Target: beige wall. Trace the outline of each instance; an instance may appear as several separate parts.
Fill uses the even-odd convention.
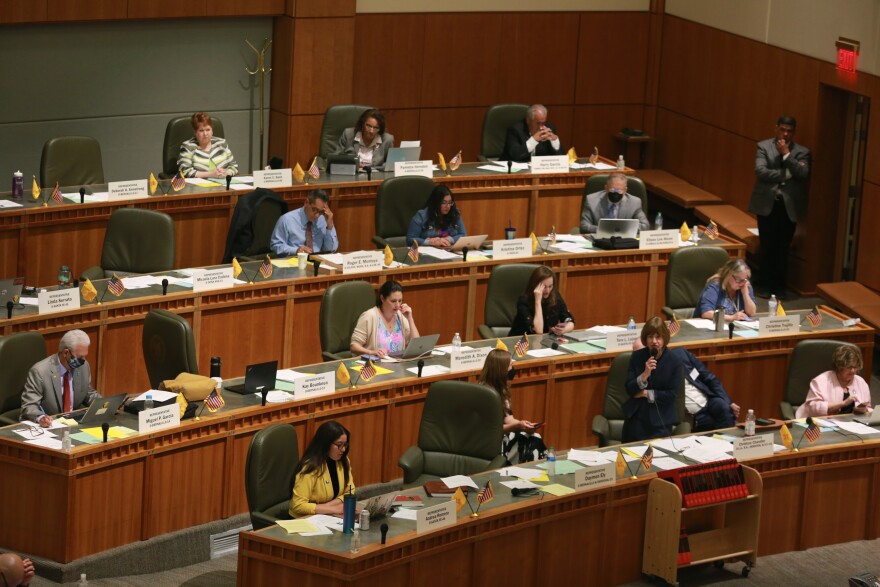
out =
[[[476,2],[472,0],[357,0],[356,9],[357,14],[376,13],[430,13],[453,12],[532,12],[577,11],[647,11],[650,4],[649,0],[481,0]]]

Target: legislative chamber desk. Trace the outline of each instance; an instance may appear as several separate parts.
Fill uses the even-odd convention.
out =
[[[417,535],[414,522],[389,517],[372,521],[369,531],[360,532],[362,545],[358,554],[349,553],[349,536],[334,531],[332,536],[303,537],[275,527],[239,534],[237,581],[238,586],[270,584],[377,587],[392,585],[446,586],[523,585],[617,585],[641,579],[648,486],[657,469],[631,480],[628,476],[609,487],[556,496],[514,497],[495,472],[472,476],[479,487],[490,478],[496,498],[481,508],[478,519],[471,518],[466,505],[453,526]],[[798,453],[786,450],[771,457],[743,461],[763,478],[758,555],[764,555],[880,537],[880,509],[876,497],[880,488],[880,435],[866,435],[862,441],[826,431],[814,446],[804,440]],[[716,529],[719,541],[729,540],[729,553],[740,550],[731,537],[717,529],[724,527],[725,507],[690,511],[686,529],[691,533]],[[422,488],[408,490],[423,497],[427,508],[446,498],[427,498]],[[556,476],[552,481],[574,488],[573,474]],[[387,544],[380,544],[380,523],[389,524]],[[791,429],[796,444],[804,429],[796,425]],[[751,576],[760,578],[761,558]],[[476,508],[475,490],[469,499]],[[727,433],[741,436],[739,429]],[[777,431],[774,442],[781,442]]]
[[[318,277],[312,277],[311,265],[304,277],[294,268],[276,267],[269,281],[258,274],[259,262],[245,263],[242,280],[256,276],[254,284],[238,284],[231,288],[198,293],[172,283],[164,297],[158,284],[145,289],[129,289],[119,298],[105,292],[107,280],[94,282],[104,303],[82,301],[80,310],[38,315],[34,306],[16,308],[11,320],[0,319],[0,336],[25,331],[38,331],[46,335],[48,348],[57,348],[57,341],[67,329],[81,328],[91,336],[90,359],[95,387],[101,391],[110,386],[114,393],[141,391],[149,386],[141,344],[143,319],[151,309],[160,308],[179,314],[192,324],[201,373],[207,375],[211,356],[222,357],[224,377],[243,376],[247,365],[278,359],[280,365],[301,365],[320,361],[319,316],[322,297],[327,288],[342,281],[365,279],[377,288],[389,278],[403,283],[405,300],[413,309],[416,322],[423,334],[439,333],[441,342],[449,342],[457,331],[465,340],[478,338],[477,327],[483,322],[487,283],[493,267],[506,261],[477,260],[472,251],[467,262],[441,262],[423,253],[415,265],[407,258],[406,249],[397,249],[394,256],[407,266],[386,271],[349,275],[323,267]],[[513,262],[542,263],[556,270],[558,287],[579,325],[624,323],[631,314],[640,323],[664,306],[666,265],[673,249],[606,251],[593,250],[582,253],[556,253],[519,259]],[[724,247],[732,257],[744,256],[744,244],[723,238],[713,241],[705,238],[700,242]]]
[[[58,205],[49,199],[52,187],[44,187],[40,201],[34,201],[28,189],[18,202],[24,207],[0,209],[0,276],[25,276],[28,286],[55,283],[59,265],[69,265],[77,276],[87,268],[99,264],[108,219],[115,209],[126,207],[143,208],[168,213],[174,220],[176,236],[175,267],[200,267],[222,262],[230,219],[239,197],[251,191],[227,191],[224,187],[204,188],[188,184],[182,191],[160,195],[169,189],[167,180],[163,180],[155,197],[109,202],[79,203],[79,186],[63,189],[74,199]],[[500,173],[477,168],[485,164],[471,163],[463,165],[449,176],[437,170],[433,181],[451,186],[470,235],[488,234],[492,238],[504,238],[503,229],[511,222],[521,237],[530,233],[547,234],[553,224],[562,233],[579,224],[584,183],[590,175],[609,172],[582,170],[558,174]],[[331,205],[342,251],[376,248],[370,239],[375,234],[374,217],[376,194],[379,184],[394,174],[376,171],[369,182],[363,173],[355,177],[323,174],[320,179],[286,188],[275,188],[293,209],[302,206],[304,196],[315,187],[325,189],[331,196]],[[106,186],[87,186],[90,192],[106,191]],[[10,198],[8,192],[0,197]],[[47,207],[40,205],[48,199]]]
[[[305,447],[319,425],[330,419],[341,420],[352,433],[352,467],[359,486],[401,477],[397,459],[408,447],[416,443],[423,403],[431,382],[450,379],[476,381],[478,371],[418,378],[403,369],[413,364],[386,364],[393,372],[357,384],[354,389],[339,385],[333,394],[261,407],[256,397],[224,392],[226,406],[213,414],[205,412],[199,420],[186,420],[177,428],[91,445],[77,445],[68,453],[30,445],[11,431],[21,426],[0,428],[0,478],[16,491],[0,503],[0,547],[65,562],[93,553],[247,511],[244,483],[244,464],[250,440],[256,431],[274,423],[291,423],[296,429],[300,446]],[[816,329],[805,323],[798,335],[751,338],[717,339],[714,332],[695,329],[685,322],[672,345],[684,344],[718,375],[736,402],[762,416],[777,416],[789,357],[795,344],[803,339],[830,338],[856,343],[863,352],[866,372],[870,372],[875,332],[868,326],[841,327],[841,315],[823,306],[824,321]],[[593,416],[602,410],[607,371],[615,354],[596,349],[587,353],[517,360],[517,377],[512,383],[512,400],[517,413],[547,424],[543,431],[547,444],[563,449],[597,444],[589,428]],[[611,493],[625,511],[632,508],[641,515],[645,493],[638,483],[624,484]],[[295,367],[302,373],[317,373],[337,369],[338,361]],[[782,479],[779,483],[788,500],[797,498],[796,487]],[[447,355],[428,358],[426,364],[449,364]],[[563,506],[558,523],[575,529],[564,513],[570,506]],[[124,415],[119,423],[137,429],[133,416]],[[863,446],[852,447],[852,455],[865,455]],[[531,346],[540,348],[541,336],[532,336]],[[590,495],[589,500],[608,499],[604,493]],[[598,504],[600,518],[612,511]],[[851,456],[860,463],[877,457]],[[633,548],[638,549],[639,534],[633,533]],[[511,349],[517,336],[504,340]],[[495,341],[480,341],[471,345],[492,345]],[[788,525],[778,531],[801,531]],[[779,461],[773,460],[765,468],[773,469]],[[785,462],[798,463],[803,454]],[[874,469],[862,467],[860,475]],[[524,553],[517,545],[511,552]],[[140,356],[129,360],[140,364]]]

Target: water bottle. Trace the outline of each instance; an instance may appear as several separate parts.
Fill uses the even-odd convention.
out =
[[[777,314],[778,303],[775,294],[771,296],[768,302],[768,316],[776,316]]]
[[[553,445],[552,445],[546,455],[546,464],[547,472],[548,476],[555,476],[556,472],[556,457]]]
[[[210,376],[215,382],[217,387],[220,388],[223,381],[221,375],[221,357],[211,357],[210,370]]]
[[[69,287],[72,279],[72,274],[69,266],[63,265],[59,268],[58,279],[58,288],[60,289]]]
[[[755,434],[756,418],[753,409],[749,409],[746,416],[745,420],[744,433],[745,436],[754,436]]]
[[[620,155],[617,161],[617,169],[620,170],[624,170],[625,168],[625,161],[623,155]]]
[[[658,211],[655,218],[654,227],[655,230],[662,230],[663,228],[663,218],[662,213]]]
[[[61,432],[62,435],[61,440],[62,450],[66,452],[70,451],[72,447],[72,442],[70,436],[70,432],[69,427],[64,427]]]
[[[23,193],[23,175],[20,171],[16,171],[13,175],[12,184],[12,194],[13,198],[18,199],[22,197]]]
[[[629,320],[627,324],[627,330],[637,330],[637,326],[633,316],[630,316]]]
[[[86,587],[88,586],[88,582],[87,577],[85,573],[82,573],[78,582],[77,583],[77,587]]]
[[[452,342],[453,352],[457,353],[460,352],[461,348],[461,339],[460,335],[457,331],[453,338]]]
[[[152,394],[147,394],[146,397],[144,404],[144,410],[149,410],[153,409],[154,405]]]
[[[350,545],[350,552],[354,554],[358,553],[360,549],[360,541],[359,530],[354,529],[351,536]]]

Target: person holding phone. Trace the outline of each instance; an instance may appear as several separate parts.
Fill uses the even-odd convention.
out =
[[[334,252],[338,249],[339,244],[329,203],[329,196],[324,190],[314,189],[306,196],[303,207],[284,214],[277,221],[270,239],[270,249],[278,256],[291,256],[301,253]]]
[[[355,489],[349,458],[351,434],[341,423],[332,420],[321,424],[296,467],[293,491],[289,506],[289,514],[294,518],[320,514],[334,515],[341,517],[343,513],[343,498],[345,494],[354,493]]]
[[[542,334],[549,333],[560,336],[574,329],[574,318],[568,309],[562,297],[555,287],[555,276],[553,270],[546,266],[540,266],[534,270],[527,283],[525,290],[518,300],[517,307],[517,313],[512,324],[509,336],[538,333]]]
[[[832,354],[831,369],[820,374],[811,381],[809,391],[803,404],[797,408],[796,418],[804,418],[808,416],[823,416],[839,414],[865,414],[872,411],[870,391],[868,384],[857,372],[863,368],[863,359],[859,348],[849,344],[841,344]]]
[[[408,343],[419,335],[413,316],[412,308],[403,302],[403,288],[401,284],[390,279],[381,286],[378,293],[375,307],[365,311],[359,317],[351,338],[350,350],[355,356],[366,355],[382,358],[391,354],[403,353]]]

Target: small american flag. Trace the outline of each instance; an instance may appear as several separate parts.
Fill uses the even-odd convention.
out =
[[[418,244],[415,240],[412,245],[408,250],[407,255],[414,263],[417,263],[419,259],[419,248]]]
[[[652,445],[648,445],[640,460],[641,463],[645,471],[651,470],[652,466],[654,453]]]
[[[710,239],[714,240],[718,238],[718,227],[714,220],[710,220],[709,225],[705,228],[704,234]]]
[[[529,343],[526,334],[522,334],[524,335],[516,342],[514,347],[516,355],[521,358],[525,356],[529,349]]]
[[[59,188],[59,183],[57,182],[51,194],[51,199],[59,204],[63,203],[63,197],[61,192]]]
[[[174,176],[171,181],[171,186],[174,191],[179,191],[185,187],[186,181],[181,168]]]
[[[804,435],[809,442],[812,443],[816,442],[821,436],[821,431],[818,425],[810,421],[804,434]]]
[[[108,284],[107,288],[110,292],[116,296],[120,296],[124,293],[125,289],[123,282],[115,273]]]
[[[667,322],[667,327],[669,331],[670,337],[675,336],[680,330],[680,324],[675,315],[673,313],[673,319]]]
[[[818,327],[822,322],[822,317],[819,311],[817,306],[813,306],[815,307],[807,314],[807,318],[813,327]]]
[[[551,243],[551,245],[556,245],[557,239],[557,234],[556,229],[554,224],[551,228],[551,231],[549,235]]]
[[[270,259],[269,255],[267,254],[264,260],[259,269],[264,278],[268,278],[272,276],[273,272],[273,266]]]
[[[373,378],[377,374],[376,369],[371,359],[367,358],[365,363],[361,371],[361,377],[364,381],[368,381]]]
[[[494,497],[494,493],[491,485],[491,481],[487,481],[486,485],[480,490],[477,497],[477,501],[479,505],[490,502]]]
[[[448,164],[449,169],[453,171],[457,170],[460,166],[462,162],[461,151],[459,151],[456,155],[451,158]]]
[[[216,387],[204,400],[205,405],[210,412],[215,412],[224,406],[225,402]]]
[[[320,170],[317,164],[317,156],[313,161],[308,171],[308,173],[311,177],[315,179],[319,179],[321,174],[320,175]]]

